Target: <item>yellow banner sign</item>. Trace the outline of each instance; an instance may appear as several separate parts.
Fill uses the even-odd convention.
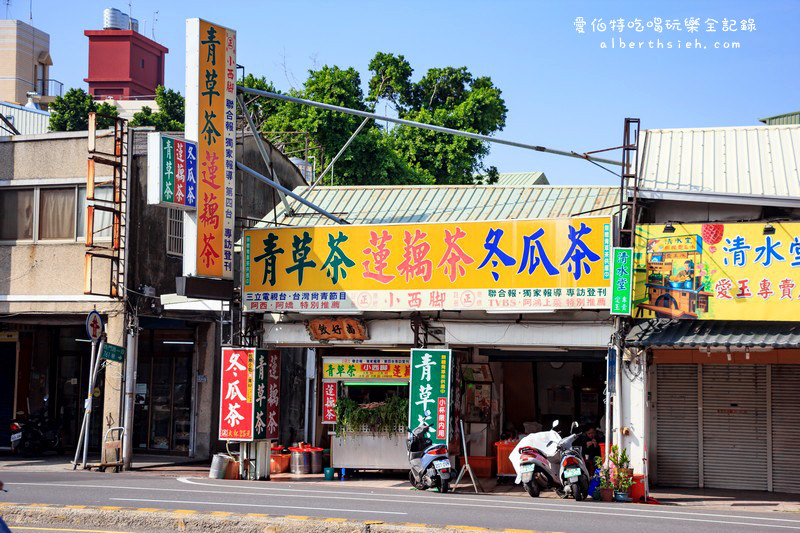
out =
[[[378,357],[343,357],[329,358],[325,357],[323,361],[323,379],[403,379],[408,380],[410,376],[410,363],[408,357],[396,357],[392,358]]]
[[[610,217],[580,217],[582,218],[484,222],[467,222],[255,229],[244,231],[244,308],[249,311],[296,311],[379,310],[390,311],[464,309],[507,311],[574,309],[586,308],[605,309],[609,308],[611,224]]]
[[[196,272],[198,276],[233,279],[233,237],[235,214],[235,175],[236,71],[236,33],[232,30],[200,19],[190,19],[187,23],[189,38],[187,42],[187,68],[186,135],[197,141],[197,219]]]
[[[635,279],[633,315],[638,318],[667,318],[726,320],[760,320],[779,321],[794,320],[800,295],[800,223],[710,223],[706,224],[674,224],[667,233],[664,225],[643,225],[637,227],[634,263]]]

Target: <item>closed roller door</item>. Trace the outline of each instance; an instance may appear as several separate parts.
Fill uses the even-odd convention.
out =
[[[778,492],[800,493],[800,365],[774,365],[772,369],[772,438],[773,460],[773,491]]]
[[[699,478],[698,459],[698,418],[697,365],[657,365],[656,445],[657,479],[659,486],[697,487]]]
[[[766,367],[762,365],[703,365],[703,473],[704,487],[758,490],[768,490],[767,479],[768,474],[767,459]]]

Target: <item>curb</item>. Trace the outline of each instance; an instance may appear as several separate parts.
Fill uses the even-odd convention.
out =
[[[507,529],[492,529],[470,526],[439,526],[415,523],[389,523],[379,520],[359,520],[288,515],[283,516],[254,513],[240,514],[229,512],[102,506],[0,503],[0,515],[13,531],[15,527],[25,526],[48,527],[67,529],[71,527],[86,531],[93,529],[98,533],[148,531],[219,531],[249,533],[280,533],[285,532],[308,533],[323,533],[344,531],[370,533],[396,533],[408,531],[419,533],[444,533],[467,531],[535,533],[531,530]]]

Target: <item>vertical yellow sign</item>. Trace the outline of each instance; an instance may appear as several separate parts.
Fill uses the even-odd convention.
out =
[[[236,31],[202,20],[198,20],[188,28],[197,28],[197,36],[189,34],[187,38],[187,78],[192,75],[192,66],[197,65],[197,84],[187,82],[187,138],[195,132],[198,148],[196,275],[201,276],[229,279],[233,278],[233,237],[235,214],[235,191],[236,49]],[[189,96],[190,86],[196,92]],[[195,120],[193,127],[188,124]],[[196,44],[190,41],[196,38]]]

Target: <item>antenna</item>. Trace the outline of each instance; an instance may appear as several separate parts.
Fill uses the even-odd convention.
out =
[[[155,35],[156,23],[157,25],[159,11],[157,10],[153,12],[152,28],[151,30],[152,38],[155,42]]]
[[[132,30],[133,28],[133,23],[131,18],[132,16],[132,2],[129,0],[128,3],[129,11],[128,16],[129,14],[129,28],[127,29]]]
[[[9,19],[10,5],[11,7],[11,0],[6,0],[6,6],[5,19]]]

